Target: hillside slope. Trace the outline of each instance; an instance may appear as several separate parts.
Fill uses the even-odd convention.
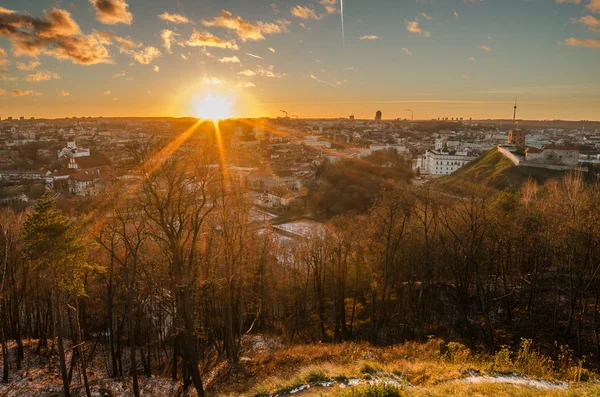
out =
[[[451,175],[444,176],[434,181],[434,184],[454,190],[459,190],[475,186],[486,186],[493,189],[504,190],[511,187],[517,189],[530,179],[534,180],[539,184],[543,184],[548,180],[561,178],[569,171],[561,171],[530,167],[522,167],[516,166],[494,148],[477,159],[471,162]]]
[[[242,342],[242,356],[237,364],[219,360],[212,363],[212,370],[204,373],[206,397],[220,396],[239,397],[331,397],[476,396],[526,396],[530,397],[589,396],[600,396],[599,374],[584,367],[583,362],[573,358],[571,350],[562,348],[558,350],[558,361],[536,351],[531,341],[525,340],[513,350],[503,347],[495,355],[479,354],[473,352],[460,343],[431,339],[423,343],[409,342],[388,347],[374,347],[364,343],[318,344],[286,344],[281,340],[264,335],[246,335]],[[0,383],[0,396],[15,397],[59,397],[63,394],[56,360],[50,363],[46,354],[40,355],[28,347],[35,346],[35,341],[27,339],[23,369],[17,369],[12,361],[9,384]],[[133,397],[131,377],[109,378],[107,365],[97,353],[89,362],[88,373],[92,397]],[[140,376],[140,387],[143,396],[175,397],[184,395],[181,380],[172,381],[167,373],[157,372],[151,377]],[[85,393],[78,367],[73,374],[71,393],[72,397],[84,397]],[[15,358],[16,343],[10,343],[10,357]],[[196,396],[195,390],[191,390],[189,396]],[[107,346],[99,346],[98,351],[102,351]]]

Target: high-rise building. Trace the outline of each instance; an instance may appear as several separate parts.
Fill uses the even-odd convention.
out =
[[[382,120],[382,112],[378,110],[376,113],[375,120],[379,121]]]

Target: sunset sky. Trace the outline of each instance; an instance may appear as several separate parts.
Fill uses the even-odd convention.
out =
[[[301,117],[342,117],[373,118],[377,110],[383,111],[384,118],[411,117],[405,109],[414,109],[416,119],[440,117],[511,118],[515,95],[519,102],[519,119],[600,119],[600,0],[344,0],[342,17],[340,0],[161,0],[0,0],[0,117],[129,116],[198,116],[198,106],[209,95],[227,100],[235,117],[281,116],[280,109]]]

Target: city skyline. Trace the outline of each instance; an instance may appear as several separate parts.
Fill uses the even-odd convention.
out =
[[[519,97],[519,119],[600,120],[600,82],[596,68],[600,55],[600,0],[494,1],[372,1],[368,3],[346,0],[343,5],[337,0],[303,1],[298,0],[247,2],[228,0],[213,5],[181,0],[168,4],[159,1],[85,0],[66,2],[6,0],[0,8],[0,116],[52,118],[78,116],[130,117],[137,116],[173,117],[202,116],[207,103],[229,108],[218,117],[278,117],[283,109],[302,118],[346,117],[352,114],[361,119],[373,118],[380,109],[385,119],[410,118],[412,108],[416,119],[447,117],[511,119],[513,98]]]

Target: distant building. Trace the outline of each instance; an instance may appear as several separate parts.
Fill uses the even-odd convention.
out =
[[[517,127],[517,128],[513,130],[509,130],[508,139],[508,143],[518,147],[524,147],[526,142],[526,136],[525,132]]]
[[[377,111],[376,113],[375,120],[377,121],[381,121],[382,119],[382,113],[381,111]]]
[[[94,172],[99,172],[104,169],[108,168],[111,164],[109,159],[105,155],[98,153],[87,156],[79,157],[64,157],[60,160],[66,167],[70,169],[91,171]]]
[[[354,120],[355,118],[355,116],[354,115],[350,115],[349,118],[349,120]]]
[[[447,175],[451,174],[471,161],[476,159],[478,157],[471,155],[465,151],[449,151],[446,146],[441,150],[433,150],[427,151],[423,171],[432,175]]]
[[[74,141],[70,141],[72,142],[67,142],[67,146],[59,151],[58,152],[58,158],[60,159],[64,157],[85,157],[90,156],[90,149],[79,148]]]
[[[249,188],[256,190],[271,190],[280,186],[286,186],[289,188],[296,188],[298,180],[294,174],[290,171],[281,171],[274,173],[270,173],[263,171],[256,171],[250,173],[247,178]]]
[[[579,160],[579,149],[573,146],[557,145],[546,145],[541,149],[533,147],[526,148],[526,161],[532,163],[543,165],[555,165],[562,166],[577,167]]]

